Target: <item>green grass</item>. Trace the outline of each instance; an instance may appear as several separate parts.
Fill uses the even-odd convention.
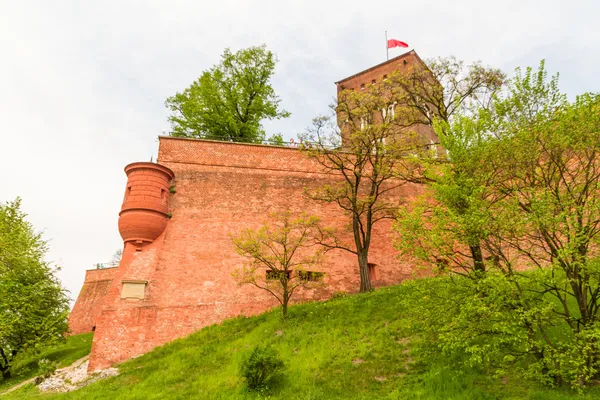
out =
[[[51,347],[37,354],[33,354],[25,357],[16,365],[11,378],[5,380],[0,377],[0,393],[19,383],[36,376],[38,371],[38,361],[45,358],[54,361],[58,361],[58,369],[70,365],[75,361],[89,354],[92,342],[93,333],[77,335],[68,337],[65,343]]]
[[[68,394],[40,394],[32,384],[2,399],[162,399],[433,399],[456,400],[515,399],[554,400],[599,398],[600,391],[592,390],[581,396],[572,391],[547,389],[533,382],[525,382],[515,375],[501,381],[478,371],[456,371],[450,360],[440,357],[433,363],[420,360],[409,335],[411,320],[418,317],[400,306],[400,299],[411,295],[409,286],[398,286],[378,290],[370,294],[350,296],[321,303],[312,303],[291,307],[287,323],[281,322],[279,309],[251,318],[237,318],[204,329],[184,339],[175,341],[120,366],[121,374]],[[272,344],[287,364],[285,376],[263,393],[248,393],[239,372],[240,365],[256,344]]]

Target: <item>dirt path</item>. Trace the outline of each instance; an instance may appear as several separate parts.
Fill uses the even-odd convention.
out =
[[[67,372],[76,368],[89,359],[89,355],[84,357],[77,360],[70,365],[69,366],[57,369],[55,373]],[[9,393],[18,389],[26,385],[35,381],[36,377],[33,377],[22,382],[10,388],[5,391],[0,393],[0,396]]]

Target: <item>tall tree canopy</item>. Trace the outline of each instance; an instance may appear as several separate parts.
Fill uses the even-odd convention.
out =
[[[359,91],[345,90],[339,93],[337,101],[332,107],[334,115],[316,118],[312,126],[301,136],[308,144],[303,148],[326,170],[342,178],[307,194],[318,201],[336,204],[349,216],[354,241],[346,243],[327,237],[328,241],[321,244],[329,248],[339,248],[357,255],[361,281],[360,292],[372,290],[372,286],[368,272],[369,254],[373,228],[379,221],[393,217],[404,199],[398,197],[396,189],[409,182],[430,182],[437,177],[425,174],[431,164],[438,165],[444,158],[436,144],[432,142],[434,136],[426,126],[451,120],[453,115],[480,103],[500,88],[505,76],[498,70],[482,66],[478,63],[465,67],[463,63],[452,58],[432,60],[428,65],[418,63],[407,71],[398,71],[379,83],[364,88]]]
[[[47,248],[46,243],[25,218],[26,216],[20,209],[20,198],[0,205],[0,371],[4,378],[10,377],[13,364],[20,354],[39,349],[40,347],[63,339],[64,333],[68,330],[67,319],[69,310],[66,292],[61,286],[51,267],[44,259]]]
[[[168,98],[165,104],[173,113],[169,118],[172,129],[171,136],[201,138],[230,141],[251,142],[259,142],[266,137],[260,120],[286,118],[291,114],[280,108],[280,100],[270,83],[277,61],[276,56],[263,45],[239,50],[233,54],[230,49],[225,49],[220,63],[207,70],[187,89]]]
[[[468,115],[458,115],[444,129],[448,134],[440,134],[443,143],[450,153],[450,163],[441,166],[440,177],[430,188],[431,196],[400,216],[397,227],[402,239],[397,242],[402,251],[443,268],[444,273],[460,272],[466,277],[440,281],[424,291],[423,298],[435,298],[434,302],[423,302],[423,330],[434,339],[430,342],[435,350],[464,355],[469,354],[469,363],[501,371],[509,368],[552,384],[567,382],[575,386],[586,385],[600,377],[600,357],[598,351],[600,308],[600,112],[600,95],[586,93],[570,103],[558,89],[557,76],[549,79],[542,63],[538,71],[528,68],[524,73],[519,70],[502,92],[495,95],[490,105]],[[476,246],[480,254],[470,251]]]

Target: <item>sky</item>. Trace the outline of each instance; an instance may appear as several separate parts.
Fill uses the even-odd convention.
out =
[[[600,80],[597,72],[600,61],[600,1],[578,1],[506,1],[468,0],[440,1],[314,1],[310,0],[128,1],[0,0],[0,203],[20,196],[29,220],[49,241],[48,260],[62,268],[57,273],[74,301],[83,283],[85,270],[100,262],[107,262],[123,244],[116,225],[126,183],[123,167],[131,162],[156,160],[159,136],[170,132],[164,100],[189,86],[206,69],[219,62],[224,47],[234,50],[265,43],[279,58],[272,84],[286,109],[293,114],[289,119],[263,123],[268,134],[281,133],[285,139],[296,138],[317,115],[326,113],[336,93],[335,82],[385,60],[385,29],[389,37],[407,42],[423,59],[453,55],[468,63],[479,60],[510,74],[516,67],[537,66],[543,58],[550,73],[560,72],[560,87],[571,99],[584,92],[600,92]],[[399,49],[391,49],[390,57],[402,54]]]

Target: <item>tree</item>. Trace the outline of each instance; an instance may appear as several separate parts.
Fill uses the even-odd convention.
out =
[[[411,67],[408,72],[396,72],[388,78],[390,88],[399,94],[395,96],[400,101],[402,106],[413,113],[413,122],[432,125],[438,120],[450,122],[455,114],[463,115],[470,111],[488,107],[494,96],[502,87],[506,79],[505,74],[498,69],[483,66],[479,61],[466,66],[463,61],[457,60],[454,56],[428,59],[425,64],[418,63]]]
[[[262,119],[276,119],[289,117],[290,113],[279,108],[280,100],[269,82],[273,74],[277,60],[274,54],[263,45],[240,50],[234,53],[229,49],[225,49],[220,63],[203,72],[199,79],[182,92],[168,98],[165,104],[173,114],[169,118],[172,127],[171,136],[191,137],[240,142],[260,142],[266,137],[261,124]]]
[[[433,183],[439,178],[439,167],[445,163],[445,156],[436,142],[422,133],[434,125],[439,126],[450,121],[454,115],[472,109],[474,104],[483,104],[503,85],[504,76],[499,70],[481,66],[478,62],[465,68],[463,63],[451,57],[429,60],[427,65],[418,62],[407,71],[397,71],[381,82],[358,91],[344,90],[339,94],[337,103],[333,106],[336,116],[320,117],[314,120],[313,126],[302,138],[310,144],[304,147],[308,154],[322,164],[326,170],[342,177],[342,181],[308,194],[316,200],[338,204],[351,218],[354,244],[341,244],[339,240],[333,243],[323,243],[328,248],[341,248],[357,255],[361,279],[361,291],[372,290],[368,270],[368,256],[373,226],[380,220],[394,217],[402,200],[393,194],[397,188],[407,183]],[[479,243],[473,245],[474,254],[480,253]],[[337,116],[337,124],[333,122]]]
[[[122,249],[117,249],[113,255],[111,260],[109,264],[114,267],[119,265],[121,261],[123,253]]]
[[[18,356],[29,351],[34,351],[57,341],[64,340],[64,335],[68,329],[67,319],[69,310],[66,292],[61,286],[52,269],[44,259],[47,248],[47,244],[26,219],[26,215],[20,209],[21,202],[18,197],[15,201],[0,205],[0,370],[4,378],[10,377],[13,365]]]
[[[398,224],[402,234],[401,249],[430,261],[440,256],[440,248],[448,255],[454,249],[469,245],[469,230],[476,231],[486,260],[487,273],[474,280],[455,279],[445,292],[444,314],[429,325],[440,349],[471,354],[468,361],[498,368],[515,368],[520,361],[525,373],[554,384],[566,381],[574,385],[583,385],[599,376],[600,366],[598,343],[600,328],[598,322],[600,302],[600,166],[600,95],[585,94],[570,104],[558,89],[557,76],[548,81],[543,62],[537,72],[529,68],[523,74],[518,70],[505,92],[494,99],[492,106],[472,115],[458,118],[450,126],[451,167],[444,172],[447,178],[432,188],[438,209],[426,215],[408,214]],[[468,209],[457,218],[456,199],[468,199]],[[466,197],[459,192],[468,185],[455,180],[467,176],[472,190]]]
[[[319,264],[323,253],[314,241],[320,236],[319,221],[317,217],[302,215],[295,218],[290,211],[270,214],[271,222],[267,223],[257,230],[247,229],[232,239],[238,253],[247,259],[247,263],[240,269],[235,271],[234,275],[240,285],[249,284],[266,291],[274,297],[281,304],[283,319],[286,319],[289,302],[299,287],[314,287],[322,283],[324,273],[308,269]]]
[[[478,192],[480,183],[484,183],[486,179],[478,168],[470,169],[458,168],[458,158],[467,156],[470,160],[475,158],[475,148],[466,148],[472,140],[482,144],[483,137],[477,137],[472,131],[471,121],[466,121],[464,117],[478,113],[482,109],[489,109],[494,99],[504,86],[506,79],[505,74],[498,69],[483,66],[479,61],[466,66],[464,62],[451,57],[428,59],[426,65],[416,64],[406,73],[395,73],[390,78],[390,85],[403,96],[397,96],[406,113],[411,113],[413,121],[434,127],[442,146],[454,161],[450,169],[438,162],[430,163],[431,158],[422,158],[423,167],[415,170],[423,174],[406,177],[412,181],[436,185],[437,180],[443,186],[448,187],[448,180],[451,174],[455,191],[437,191],[438,195],[448,195],[447,204],[452,205],[443,210],[435,210],[430,203],[424,202],[416,212],[423,212],[428,209],[432,212],[452,212],[447,217],[458,223],[463,220],[469,227],[462,232],[467,239],[467,254],[462,254],[454,248],[446,248],[442,258],[435,258],[445,262],[451,257],[462,268],[484,271],[483,251],[481,245],[481,236],[486,234],[469,223],[481,211],[476,201],[478,197],[487,195]],[[465,124],[460,131],[449,129],[450,125],[457,118]],[[439,169],[447,169],[445,174]]]
[[[400,107],[396,107],[398,94],[383,83],[358,92],[345,90],[340,93],[332,115],[315,118],[312,126],[302,135],[304,151],[334,177],[333,182],[315,190],[306,192],[313,199],[321,202],[337,204],[349,217],[353,241],[349,243],[341,239],[341,235],[330,230],[320,243],[328,249],[341,249],[357,255],[360,277],[360,292],[373,290],[368,271],[369,253],[374,226],[381,220],[393,217],[402,199],[397,196],[396,189],[408,182],[408,176],[421,175],[414,170],[419,167],[418,157],[437,152],[435,148],[429,148],[420,136],[410,129],[414,121]]]

